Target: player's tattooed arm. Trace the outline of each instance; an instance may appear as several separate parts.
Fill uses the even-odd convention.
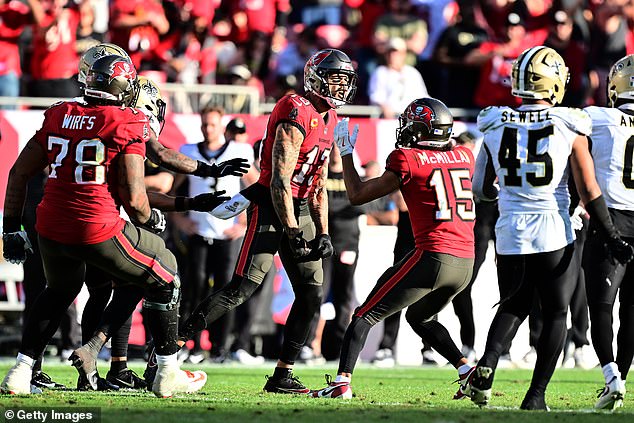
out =
[[[47,166],[47,156],[41,146],[33,137],[23,149],[9,172],[6,194],[4,204],[4,218],[15,221],[18,227],[21,220],[25,200],[27,192],[27,186],[29,179]],[[20,228],[8,228],[4,227],[4,232],[18,230]]]
[[[161,144],[153,133],[152,133],[149,140],[146,145],[146,155],[152,162],[174,172],[186,174],[191,174],[195,172],[198,165],[197,161],[172,149],[167,148]]]
[[[296,166],[300,150],[304,137],[297,127],[289,123],[282,122],[277,126],[274,143],[272,149],[272,164],[271,195],[274,208],[289,238],[292,238],[299,232],[297,219],[294,214],[294,209],[291,183],[291,179]]]
[[[316,231],[317,235],[322,234],[328,234],[328,197],[326,188],[326,184],[328,173],[328,167],[327,163],[322,168],[321,173],[316,176],[314,191],[309,198],[309,208],[312,219],[316,227]]]
[[[144,164],[142,156],[135,154],[122,154],[118,162],[118,191],[124,208],[132,220],[142,224],[147,222],[150,218],[151,214],[151,210],[144,182]]]

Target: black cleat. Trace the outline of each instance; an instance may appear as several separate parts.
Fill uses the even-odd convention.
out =
[[[525,410],[537,410],[550,411],[550,410],[545,401],[545,397],[544,393],[536,393],[529,390],[521,404],[520,409]]]
[[[150,352],[146,368],[143,374],[143,377],[145,381],[147,390],[151,391],[153,384],[155,378],[158,370],[158,367],[155,348],[152,343],[148,347]]]
[[[115,375],[109,371],[106,377],[106,381],[112,384],[117,386],[122,389],[146,389],[148,384],[133,371],[129,369],[125,369]]]
[[[68,388],[64,385],[56,382],[51,379],[49,375],[41,371],[38,371],[33,374],[31,381],[31,385],[35,386],[42,389],[66,390]]]
[[[80,374],[78,378],[77,387],[77,391],[116,391],[121,389],[116,385],[110,382],[105,379],[100,377],[98,373],[96,373],[94,378],[93,383],[89,382],[87,378],[86,378]]]
[[[311,390],[305,387],[300,381],[300,380],[291,373],[288,377],[278,378],[274,378],[271,376],[266,376],[267,381],[263,389],[264,391],[273,393],[292,394],[310,394]]]

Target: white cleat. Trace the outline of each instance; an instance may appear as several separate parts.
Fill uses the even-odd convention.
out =
[[[473,366],[469,371],[459,376],[459,379],[455,382],[459,383],[459,387],[456,393],[453,397],[454,400],[459,400],[471,396],[471,383],[475,374],[476,366]]]
[[[31,385],[32,370],[29,366],[22,364],[15,364],[8,372],[0,386],[0,392],[7,394],[18,395],[38,394],[43,392],[38,388]]]
[[[182,370],[177,367],[169,367],[167,366],[159,369],[153,383],[152,391],[157,397],[168,398],[178,393],[193,393],[203,388],[207,380],[207,374],[202,371],[193,371],[193,372]]]
[[[491,392],[493,369],[486,367],[476,367],[474,374],[470,379],[468,386],[469,385],[470,396],[473,403],[481,407],[487,405],[491,397]]]
[[[326,375],[326,381],[328,386],[319,390],[315,390],[310,393],[310,396],[314,398],[329,398],[348,399],[352,399],[353,396],[351,387],[349,382],[334,382],[330,375]]]
[[[608,384],[607,382],[603,389],[599,391],[598,399],[599,399],[595,405],[595,409],[613,410],[622,406],[624,397],[626,391],[624,382],[618,377],[614,376]]]

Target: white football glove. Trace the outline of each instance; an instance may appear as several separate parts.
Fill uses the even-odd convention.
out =
[[[581,216],[586,214],[587,213],[585,209],[581,206],[577,206],[574,211],[572,215],[570,216],[571,226],[573,230],[577,231],[582,229],[583,227],[583,220]]]
[[[226,220],[227,219],[234,217],[239,214],[244,210],[248,208],[251,202],[240,193],[238,193],[228,200],[219,205],[211,211],[209,213],[215,217]]]
[[[344,118],[335,126],[334,135],[335,141],[340,151],[340,154],[342,157],[349,154],[352,154],[356,143],[360,125],[356,124],[353,129],[352,134],[350,134],[348,128],[349,118]]]

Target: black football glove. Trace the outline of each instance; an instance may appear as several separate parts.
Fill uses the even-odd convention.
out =
[[[607,240],[606,245],[608,256],[611,262],[614,264],[620,263],[620,264],[624,265],[630,262],[634,257],[634,250],[632,246],[623,240],[619,237],[609,237]]]
[[[3,256],[6,261],[15,264],[22,264],[26,259],[27,252],[33,254],[34,250],[26,232],[24,231],[19,231],[17,232],[3,233]]]
[[[224,202],[230,199],[230,197],[222,195],[227,191],[221,190],[223,191],[217,191],[213,193],[207,193],[198,195],[190,199],[189,208],[191,210],[202,212],[209,212],[211,211]]]
[[[155,234],[160,234],[165,230],[166,226],[166,221],[163,213],[159,210],[155,208],[152,208],[150,218],[144,223],[140,225],[142,227]]]
[[[218,178],[228,176],[239,176],[239,177],[248,172],[250,166],[247,159],[241,158],[236,158],[215,164],[210,165],[201,161],[198,161],[198,168],[193,172],[193,176]]]
[[[327,234],[320,234],[308,243],[311,248],[311,252],[306,256],[298,259],[299,262],[318,261],[316,260],[327,258],[333,255],[334,249],[330,236]]]
[[[312,250],[311,246],[307,240],[303,238],[303,232],[299,232],[294,238],[289,238],[290,247],[294,258],[299,261],[305,261],[304,259],[310,255]]]

